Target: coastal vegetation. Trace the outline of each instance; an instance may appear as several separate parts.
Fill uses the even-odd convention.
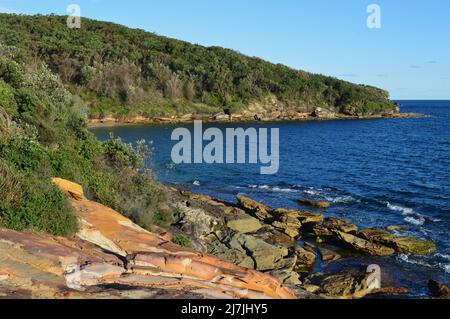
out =
[[[45,64],[32,66],[21,63],[14,57],[15,48],[1,45],[0,62],[0,224],[16,230],[29,230],[46,232],[56,235],[71,236],[77,229],[77,220],[64,195],[49,180],[56,176],[68,179],[83,185],[90,197],[123,213],[145,227],[154,224],[163,225],[170,220],[170,216],[162,213],[157,206],[164,198],[164,193],[150,171],[143,168],[143,157],[149,155],[144,143],[139,143],[133,148],[115,137],[104,143],[99,143],[87,129],[87,118],[81,99],[67,90],[58,75],[54,74]]]
[[[232,50],[216,47],[206,47],[168,38],[141,30],[131,29],[111,23],[83,19],[83,28],[71,29],[66,26],[66,17],[54,16],[29,16],[0,14],[0,40],[5,46],[14,46],[14,56],[19,63],[35,66],[45,63],[51,72],[58,75],[69,91],[81,98],[90,116],[97,118],[112,116],[117,118],[135,116],[149,117],[182,115],[187,113],[202,114],[212,114],[223,111],[236,112],[244,109],[251,103],[260,103],[265,108],[274,108],[303,113],[313,112],[317,107],[348,115],[362,115],[396,111],[395,105],[389,100],[387,92],[370,86],[352,84],[335,78],[296,70],[280,64],[273,64],[255,57],[249,57]],[[276,101],[270,105],[264,102],[269,97]]]

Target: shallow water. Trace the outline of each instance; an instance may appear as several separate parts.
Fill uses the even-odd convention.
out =
[[[110,132],[126,141],[133,143],[142,138],[153,142],[154,153],[147,163],[163,182],[190,185],[193,192],[206,193],[225,200],[234,201],[235,194],[242,193],[273,206],[297,208],[296,200],[306,197],[330,201],[333,205],[326,215],[346,218],[361,227],[386,227],[394,224],[402,227],[398,235],[412,235],[435,241],[438,247],[438,253],[427,257],[400,256],[379,260],[384,266],[399,273],[394,279],[395,283],[413,287],[415,296],[426,295],[426,281],[431,278],[450,283],[450,242],[448,234],[450,219],[450,101],[399,101],[403,106],[403,111],[430,114],[430,118],[332,121],[317,122],[245,124],[234,126],[245,127],[276,127],[280,129],[280,169],[277,175],[259,175],[260,165],[221,165],[193,164],[173,165],[170,156],[174,143],[169,138],[176,125],[151,125],[92,129],[99,139],[108,139]],[[368,264],[374,260],[367,258],[359,258],[358,263]],[[207,124],[205,128],[212,126],[224,129],[228,124]],[[327,265],[337,268],[341,263]],[[348,260],[347,265],[351,266],[353,262]],[[192,124],[184,126],[192,129]]]

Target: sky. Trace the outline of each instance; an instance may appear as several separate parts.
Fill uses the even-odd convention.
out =
[[[260,57],[275,63],[281,63],[297,69],[334,76],[352,82],[377,86],[390,91],[392,99],[450,99],[450,0],[128,0],[124,1],[114,0],[0,0],[0,12],[31,14],[67,14],[67,5],[78,4],[83,17],[109,21],[206,46],[216,45],[233,49],[247,55]],[[366,12],[370,4],[377,4],[380,9],[380,28],[369,28],[366,21],[372,13]]]

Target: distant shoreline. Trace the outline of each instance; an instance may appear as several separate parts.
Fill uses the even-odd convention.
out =
[[[290,118],[264,118],[258,119],[255,117],[251,117],[239,115],[231,116],[227,119],[223,117],[217,118],[213,116],[205,115],[190,115],[166,117],[154,117],[148,118],[141,116],[127,117],[123,118],[113,117],[106,117],[101,119],[95,118],[88,119],[88,127],[91,128],[104,127],[127,126],[161,124],[186,124],[191,123],[195,120],[201,120],[207,123],[218,123],[222,124],[229,123],[289,123],[296,122],[319,121],[348,120],[360,120],[383,119],[423,118],[431,117],[429,115],[414,113],[398,113],[394,114],[382,114],[366,116],[351,116],[340,114],[328,117],[315,117],[309,114],[304,114]]]

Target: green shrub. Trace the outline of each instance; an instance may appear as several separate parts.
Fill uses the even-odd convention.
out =
[[[24,75],[22,67],[16,62],[12,60],[5,57],[0,56],[0,78],[1,78],[7,83],[13,87],[16,88],[20,87],[23,83],[23,77]]]
[[[116,194],[114,189],[119,182],[117,178],[113,174],[102,172],[95,172],[92,176],[89,182],[88,194],[95,200],[101,203],[106,206],[113,208],[117,208],[117,201]]]
[[[182,247],[191,248],[192,248],[192,243],[190,239],[183,235],[173,236],[172,242]]]
[[[48,161],[48,155],[45,149],[36,141],[23,137],[17,137],[10,139],[5,145],[0,145],[0,156],[12,164],[15,169],[29,173],[31,173],[46,166]]]
[[[45,232],[59,236],[72,236],[77,230],[77,218],[72,208],[68,202],[64,194],[60,191],[48,181],[40,181],[33,179],[28,185],[27,194],[19,207],[6,207],[1,214],[2,223],[8,228],[19,231],[30,230],[41,232]]]
[[[143,161],[143,157],[137,152],[133,149],[132,145],[123,143],[120,138],[112,138],[104,143],[104,154],[107,160],[113,165],[117,167],[128,167],[141,168]]]
[[[0,80],[0,107],[4,107],[3,108],[11,117],[15,117],[18,115],[17,106],[17,105],[12,87],[11,87],[2,80]]]
[[[22,186],[19,180],[12,170],[8,166],[4,161],[0,159],[0,211],[7,208],[11,207],[15,207],[20,204],[23,198],[23,193]]]

